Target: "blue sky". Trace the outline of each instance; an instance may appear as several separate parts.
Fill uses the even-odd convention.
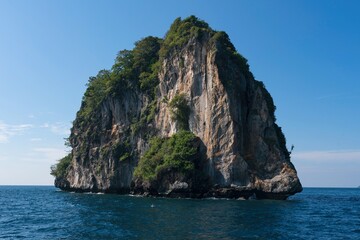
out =
[[[247,58],[255,78],[263,81],[273,97],[277,108],[276,114],[278,123],[283,129],[289,146],[296,145],[291,157],[304,186],[351,187],[360,185],[360,142],[358,138],[360,131],[360,1],[309,0],[301,1],[216,1],[212,0],[200,1],[193,0],[173,1],[98,1],[87,0],[41,1],[0,0],[0,184],[53,184],[53,178],[49,174],[49,166],[66,154],[63,138],[68,136],[71,124],[80,105],[88,78],[97,74],[98,70],[110,68],[118,51],[122,49],[131,49],[135,41],[150,35],[163,37],[174,19],[194,15],[208,22],[213,29],[226,31],[239,52]]]

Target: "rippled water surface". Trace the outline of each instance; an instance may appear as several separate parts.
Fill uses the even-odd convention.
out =
[[[53,187],[38,187],[0,186],[0,239],[150,239],[360,239],[360,189],[345,189],[305,188],[302,193],[294,196],[287,201],[257,200],[221,200],[205,199],[201,200],[185,199],[146,198],[116,195],[82,194],[61,192]]]

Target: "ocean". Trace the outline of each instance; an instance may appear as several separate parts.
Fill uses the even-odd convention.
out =
[[[220,239],[224,240],[229,239],[360,239],[360,188],[347,189],[343,188],[305,188],[303,192],[291,197],[287,201],[265,200],[188,199],[174,199],[139,197],[120,195],[92,194],[86,194],[62,192],[52,186],[0,186],[0,239]]]

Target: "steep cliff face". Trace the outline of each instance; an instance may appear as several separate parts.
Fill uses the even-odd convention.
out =
[[[192,16],[184,20],[176,19],[164,40],[156,40],[159,44],[152,44],[151,66],[136,70],[130,79],[123,80],[123,75],[114,77],[115,67],[108,75],[105,86],[121,80],[126,87],[110,88],[95,106],[89,109],[89,103],[86,97],[76,119],[69,139],[72,147],[71,161],[62,174],[56,174],[55,186],[66,190],[116,192],[132,192],[136,194],[146,194],[172,196],[209,197],[248,197],[254,194],[259,198],[283,199],[302,190],[295,168],[291,162],[284,135],[275,122],[273,100],[261,82],[256,81],[250,71],[246,59],[238,54],[225,33],[212,30],[206,23]],[[147,55],[139,48],[145,45],[138,42],[133,52],[140,51],[140,56]],[[127,70],[124,61],[117,61],[122,63],[121,72]],[[128,59],[137,59],[135,54]],[[103,74],[96,79],[104,79]]]

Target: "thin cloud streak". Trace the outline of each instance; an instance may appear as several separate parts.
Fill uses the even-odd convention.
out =
[[[56,148],[35,148],[34,151],[41,154],[48,159],[59,159],[65,156],[66,155],[66,151],[64,149]]]
[[[30,141],[33,142],[38,142],[42,141],[42,138],[31,138]]]
[[[21,135],[28,130],[34,127],[32,124],[22,124],[16,125],[6,124],[2,122],[0,122],[0,143],[4,143],[8,142],[10,138],[17,135]]]
[[[56,163],[56,160],[58,160],[64,157],[67,153],[64,148],[58,148],[44,147],[42,148],[35,148],[31,150],[27,156],[20,157],[23,161],[27,162],[38,163],[43,163],[52,164]]]
[[[68,124],[61,122],[58,122],[54,123],[45,123],[39,127],[43,128],[50,129],[51,132],[58,135],[69,135],[70,133],[70,124]]]

